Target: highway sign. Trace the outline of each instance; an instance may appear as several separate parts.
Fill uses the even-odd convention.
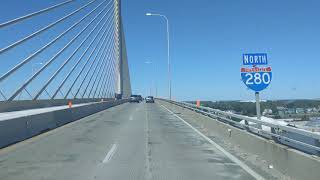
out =
[[[267,88],[271,82],[272,78],[272,74],[270,66],[269,68],[263,68],[264,69],[268,69],[268,71],[257,71],[245,72],[249,69],[243,68],[242,68],[241,72],[241,76],[243,81],[248,88],[256,92],[259,92]],[[261,68],[257,68],[260,69],[262,69]]]
[[[243,54],[243,65],[266,65],[268,64],[267,55],[266,53],[255,53],[253,54]]]
[[[267,67],[268,64],[267,55],[266,53],[256,53],[254,54],[243,54],[243,66],[240,71],[242,80],[247,87],[252,90],[255,91],[256,103],[257,119],[261,120],[260,99],[260,97],[259,92],[265,89],[270,85],[272,78],[272,71],[271,67]],[[250,67],[247,66],[252,66]]]
[[[254,54],[243,54],[243,66],[240,71],[241,71],[241,76],[242,80],[247,87],[252,90],[256,92],[259,92],[265,89],[270,85],[272,78],[272,71],[271,67],[267,67],[268,64],[267,55],[266,53],[258,53]],[[251,66],[252,67],[247,67],[247,66]]]

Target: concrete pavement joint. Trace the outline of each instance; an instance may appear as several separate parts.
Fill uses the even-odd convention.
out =
[[[211,144],[213,145],[224,154],[231,160],[237,164],[243,169],[250,174],[250,175],[259,180],[264,180],[264,178],[260,175],[254,171],[252,169],[237,158],[225,150],[219,145],[217,144],[209,138],[202,133],[187,122],[179,116],[164,106],[165,105],[160,104],[161,106],[162,107],[174,116],[180,120],[185,124],[195,131],[197,133]]]

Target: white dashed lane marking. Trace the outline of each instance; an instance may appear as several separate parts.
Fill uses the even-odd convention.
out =
[[[104,163],[104,164],[109,162],[112,158],[116,152],[118,147],[118,145],[117,144],[113,144],[111,148],[105,157],[102,163]]]

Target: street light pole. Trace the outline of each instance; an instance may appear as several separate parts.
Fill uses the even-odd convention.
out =
[[[169,21],[167,17],[165,15],[159,14],[146,13],[146,16],[159,16],[165,19],[166,20],[167,34],[167,57],[168,73],[168,89],[169,97],[170,101],[172,99],[171,88],[171,70],[170,53],[170,36],[169,25]]]

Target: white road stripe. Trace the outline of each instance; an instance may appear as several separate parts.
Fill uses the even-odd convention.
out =
[[[103,163],[108,163],[110,161],[117,150],[118,146],[117,144],[113,144],[111,148],[105,157],[103,161]]]
[[[131,114],[129,117],[130,122],[131,121],[133,120],[133,116]]]
[[[160,105],[174,116],[179,119],[188,126],[201,136],[211,144],[213,145],[224,154],[231,160],[237,164],[247,172],[255,178],[259,180],[264,180],[264,178],[260,175],[254,171],[252,169],[237,158],[225,150],[219,145],[217,144],[209,138],[202,133],[187,122],[183,119],[164,106],[162,104]]]

